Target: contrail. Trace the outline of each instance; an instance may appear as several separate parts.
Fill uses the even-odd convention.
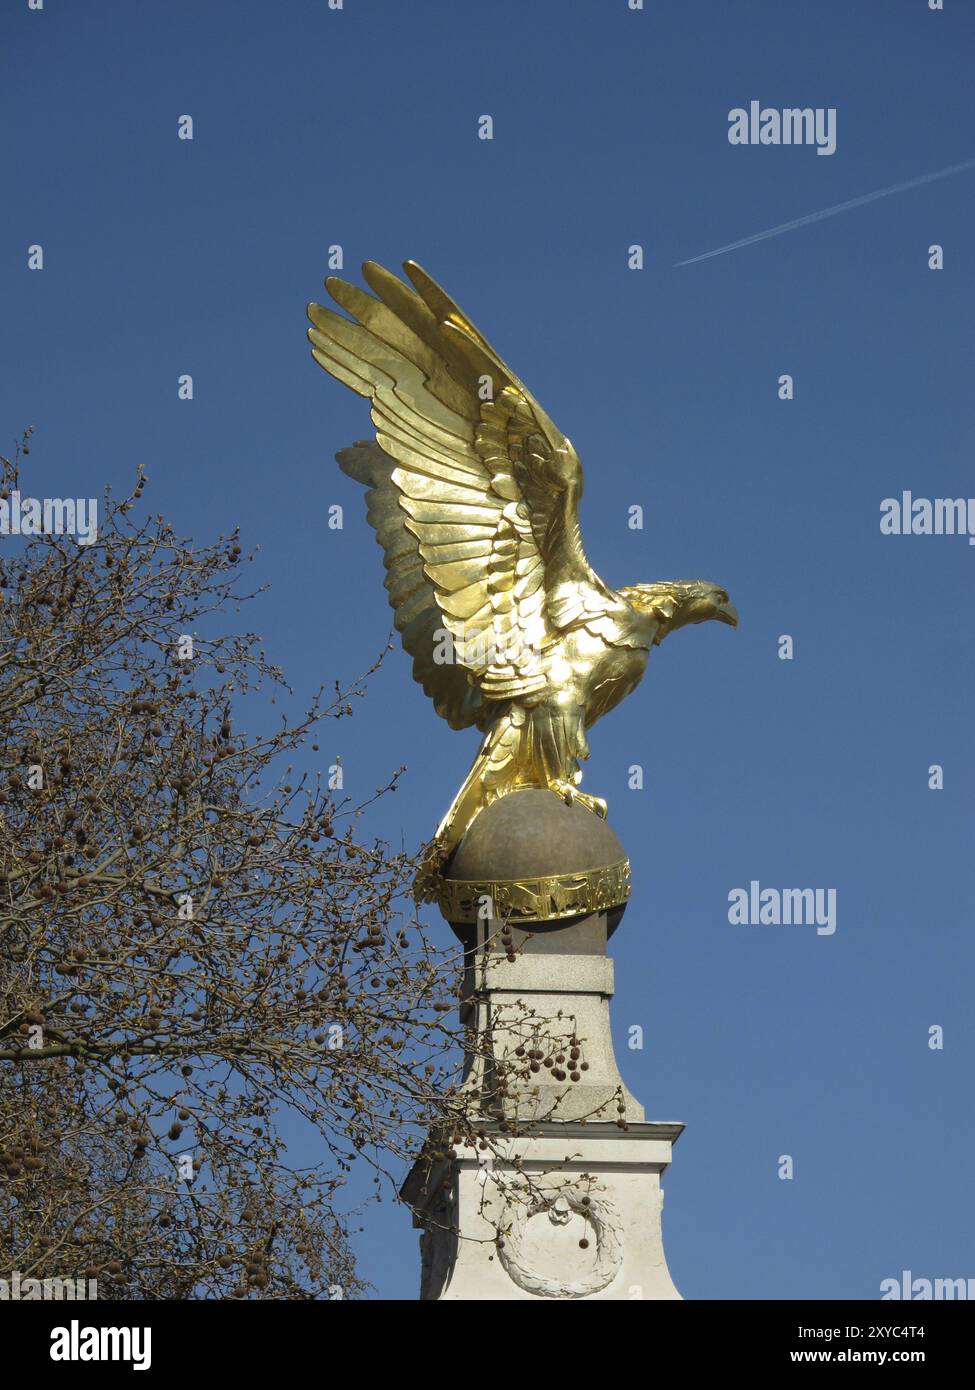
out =
[[[675,264],[675,268],[693,264],[793,230],[825,219],[856,207],[942,179],[975,168],[975,158],[937,171],[860,196],[773,227],[713,250]]]

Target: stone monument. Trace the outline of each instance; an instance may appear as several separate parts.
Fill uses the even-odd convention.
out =
[[[423,1229],[423,1299],[678,1299],[662,1253],[660,1180],[682,1126],[648,1121],[618,1073],[608,1021],[614,968],[605,951],[629,896],[629,862],[605,819],[606,803],[579,788],[589,728],[638,686],[651,653],[672,631],[713,619],[735,626],[738,616],[723,588],[703,580],[674,580],[610,588],[588,564],[579,529],[582,465],[571,443],[462,310],[418,264],[407,261],[409,285],[372,261],[362,267],[371,294],[331,276],[325,288],[348,317],[315,303],[308,306],[313,357],[333,376],[370,400],[375,436],[338,453],[342,469],[367,487],[367,514],[384,551],[389,599],[415,677],[452,729],[477,728],[483,736],[479,753],[430,844],[414,888],[419,901],[437,902],[465,950],[466,1105],[477,1116],[476,1139],[435,1134],[402,1189]],[[588,355],[580,343],[575,393],[590,389]]]

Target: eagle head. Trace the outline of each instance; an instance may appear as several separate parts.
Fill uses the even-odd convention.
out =
[[[682,581],[675,580],[650,584],[639,584],[622,588],[618,592],[637,611],[656,620],[659,625],[654,641],[657,645],[669,634],[684,626],[714,619],[737,627],[738,614],[724,589],[707,581],[700,580]]]

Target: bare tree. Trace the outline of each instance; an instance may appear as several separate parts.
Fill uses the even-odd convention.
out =
[[[427,1130],[459,1134],[466,1125],[456,1088],[455,1046],[445,1015],[456,1002],[456,974],[417,930],[408,893],[417,861],[361,836],[363,811],[317,777],[292,772],[287,759],[350,713],[363,684],[314,697],[300,716],[267,733],[240,728],[240,703],[289,690],[252,633],[226,634],[230,611],[245,598],[238,534],[201,546],[179,539],[161,518],[142,518],[142,474],[121,502],[106,491],[93,543],[50,532],[3,542],[0,591],[0,1270],[18,1269],[23,1277],[98,1277],[100,1294],[128,1298],[355,1296],[362,1288],[354,1267],[343,1188],[356,1157],[375,1165],[378,1185],[391,1160],[415,1155]],[[31,432],[2,467],[2,500],[20,491]],[[305,1126],[312,1162],[297,1168],[286,1144]]]

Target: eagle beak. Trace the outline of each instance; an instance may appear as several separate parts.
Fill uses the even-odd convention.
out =
[[[715,615],[717,619],[733,627],[738,626],[739,616],[737,610],[731,602],[720,605],[716,610]]]

